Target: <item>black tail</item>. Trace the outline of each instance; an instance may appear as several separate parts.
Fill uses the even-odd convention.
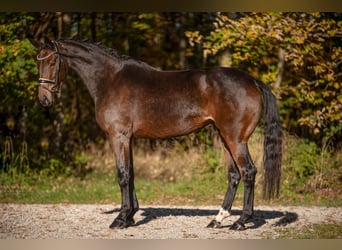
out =
[[[275,197],[279,197],[280,184],[281,174],[282,152],[282,133],[280,120],[279,113],[276,100],[269,87],[261,82],[257,82],[257,85],[260,89],[262,93],[263,97],[264,125],[264,175],[263,194],[264,198],[270,199]]]

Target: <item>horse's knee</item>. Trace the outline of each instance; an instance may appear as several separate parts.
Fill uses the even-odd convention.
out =
[[[241,176],[239,172],[229,172],[228,175],[229,181],[231,186],[232,185],[233,187],[237,187],[238,186],[241,179]]]

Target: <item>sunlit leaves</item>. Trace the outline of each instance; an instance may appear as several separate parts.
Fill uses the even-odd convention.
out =
[[[21,98],[21,100],[23,103],[27,101],[27,99],[34,99],[36,96],[32,94],[32,90],[35,86],[35,81],[33,82],[32,76],[37,74],[37,70],[33,55],[34,51],[28,40],[24,40],[22,41],[14,41],[13,43],[2,45],[2,49],[3,51],[0,55],[0,84],[1,94],[6,94],[12,93]]]

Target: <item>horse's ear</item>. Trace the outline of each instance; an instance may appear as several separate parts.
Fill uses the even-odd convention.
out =
[[[42,44],[38,41],[34,39],[29,38],[29,40],[33,46],[37,48],[38,49],[42,48]]]
[[[53,49],[54,48],[54,44],[52,42],[49,38],[45,36],[44,39],[45,45],[50,48]]]

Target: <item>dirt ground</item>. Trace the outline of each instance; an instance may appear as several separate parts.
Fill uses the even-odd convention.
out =
[[[110,205],[78,205],[62,204],[42,205],[0,204],[0,239],[128,239],[182,239],[186,238],[197,239],[248,239],[277,238],[278,234],[275,229],[282,228],[300,227],[305,225],[321,223],[342,223],[342,207],[310,207],[288,206],[255,206],[255,214],[252,220],[247,225],[247,231],[233,231],[228,228],[241,215],[241,208],[233,208],[231,216],[224,221],[224,227],[219,229],[206,228],[207,224],[214,218],[218,211],[219,207],[209,206],[194,207],[186,206],[142,206],[135,216],[136,226],[125,229],[109,229],[110,224],[119,212],[119,207]]]

